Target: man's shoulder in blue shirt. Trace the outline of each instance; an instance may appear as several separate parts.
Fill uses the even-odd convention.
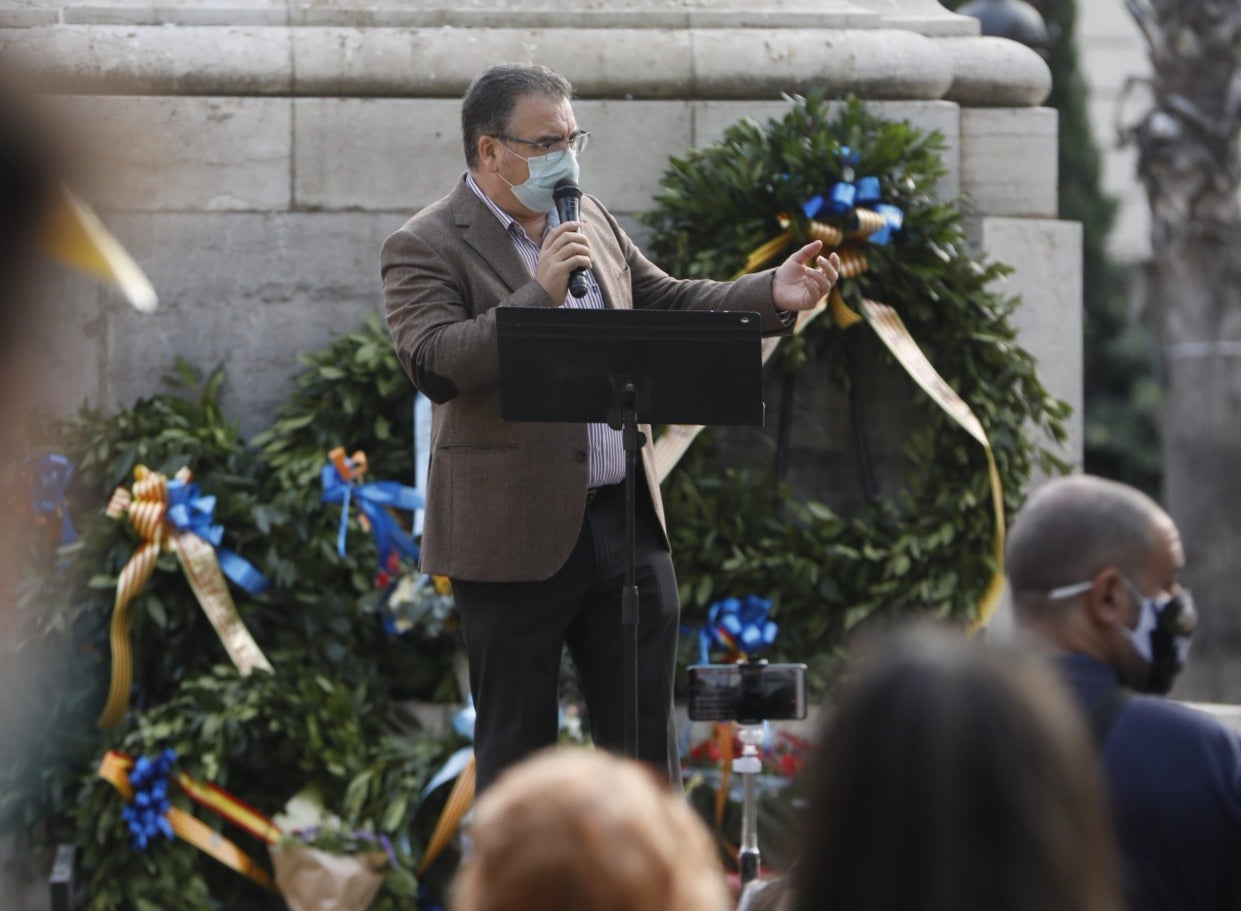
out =
[[[1126,893],[1133,911],[1221,911],[1241,908],[1241,736],[1202,712],[1161,698],[1134,694],[1127,697],[1102,736],[1100,759],[1124,865]],[[1119,687],[1113,669],[1087,656],[1075,653],[1061,659],[1060,672],[1090,726]]]

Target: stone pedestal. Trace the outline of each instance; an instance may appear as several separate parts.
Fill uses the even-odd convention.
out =
[[[1014,288],[1028,263],[1040,262],[1071,278],[1080,270],[1056,226],[1056,118],[1038,105],[1051,85],[1046,65],[1032,51],[1004,40],[978,37],[976,20],[949,13],[933,0],[774,0],[759,7],[744,0],[536,0],[507,7],[498,0],[368,0],[27,0],[0,12],[0,58],[30,67],[88,139],[93,172],[84,189],[154,280],[164,304],[152,317],[129,312],[112,291],[64,278],[52,310],[60,323],[48,358],[57,367],[49,395],[62,408],[90,402],[113,408],[158,390],[158,378],[179,353],[204,368],[225,363],[224,404],[249,433],[265,427],[286,391],[297,357],[380,306],[376,253],[386,233],[445,192],[460,171],[459,97],[474,74],[496,60],[538,59],[564,71],[577,85],[576,114],[596,137],[583,164],[583,179],[642,240],[635,215],[649,206],[669,157],[715,140],[738,117],[780,115],[783,94],[816,90],[861,96],[877,113],[944,133],[947,173],[936,189],[944,199],[959,195],[984,227],[978,239],[986,251],[1017,266]],[[1029,345],[1046,336],[1048,287],[1035,279],[1022,284]],[[1057,381],[1081,376],[1076,347],[1069,345],[1039,355]],[[1063,395],[1079,403],[1080,388],[1065,387]]]
[[[857,0],[858,4],[880,14],[882,26],[887,28],[912,30],[926,35],[945,36],[978,36],[980,29],[978,20],[948,11],[936,0]]]

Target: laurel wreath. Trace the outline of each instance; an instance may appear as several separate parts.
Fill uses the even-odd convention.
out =
[[[944,173],[942,135],[878,118],[854,98],[834,103],[814,96],[792,98],[785,116],[761,124],[749,118],[730,126],[721,141],[671,161],[646,222],[653,230],[649,252],[670,274],[725,280],[754,265],[752,253],[766,245],[773,264],[829,224],[845,235],[841,252],[864,254],[868,269],[838,283],[843,301],[857,311],[863,297],[893,306],[937,371],[969,405],[987,432],[1003,484],[1006,514],[1014,514],[1035,463],[1048,473],[1069,468],[1054,447],[1064,443],[1068,406],[1049,395],[1008,317],[1019,302],[995,290],[1009,267],[970,255],[961,209],[935,196],[935,183]],[[881,616],[930,614],[967,623],[976,618],[980,597],[997,568],[989,548],[993,527],[984,451],[922,395],[916,399],[920,422],[903,443],[909,467],[900,494],[873,502],[856,515],[842,516],[820,502],[774,502],[754,467],[735,469],[710,443],[696,443],[664,485],[685,620],[699,621],[714,598],[753,593],[773,599],[772,617],[781,624],[775,655],[813,661],[823,681],[845,637],[862,621]],[[825,316],[782,344],[769,368],[769,379],[824,364],[831,382],[843,393],[849,387],[849,358],[879,358],[885,369],[900,369],[864,326],[844,329]],[[861,176],[877,177],[883,202],[901,210],[904,222],[885,245],[846,236],[856,226],[853,213],[805,215],[805,203]]]

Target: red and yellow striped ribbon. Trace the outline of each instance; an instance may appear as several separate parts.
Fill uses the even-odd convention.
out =
[[[275,844],[283,834],[273,821],[259,811],[211,783],[197,782],[180,772],[175,780],[178,787],[194,802],[217,813],[225,819],[268,844]]]
[[[109,635],[112,657],[112,674],[107,700],[98,722],[100,727],[111,727],[119,720],[127,704],[132,676],[132,663],[129,634],[131,602],[149,580],[163,545],[165,533],[164,516],[167,506],[166,479],[142,466],[136,466],[133,494],[121,488],[114,492],[107,509],[107,516],[116,519],[128,513],[130,523],[142,541],[125,565],[118,578]]]
[[[714,810],[714,824],[717,831],[722,830],[734,755],[734,722],[714,722],[712,730],[720,761],[720,779],[715,793]]]
[[[856,247],[845,247],[836,251],[840,262],[838,273],[841,279],[850,279],[858,277],[869,269],[869,263],[864,253]]]
[[[852,238],[865,238],[879,231],[886,225],[887,221],[882,214],[868,209],[859,208],[854,210],[854,215],[856,223],[849,233]]]
[[[232,869],[272,892],[279,891],[270,876],[233,842],[216,832],[192,815],[176,807],[171,807],[165,815],[175,835]],[[193,799],[215,810],[226,820],[238,824],[272,844],[279,838],[280,830],[266,817],[214,786],[195,783],[182,774],[176,777],[176,784]],[[115,751],[108,751],[99,766],[98,775],[113,785],[127,802],[134,797],[128,774],[133,765],[133,759]],[[200,800],[189,788],[200,794],[205,790],[215,791],[215,795],[208,801]],[[244,817],[247,823],[239,822]]]
[[[329,459],[343,480],[348,481],[360,478],[368,471],[368,461],[365,452],[360,450],[355,451],[350,458],[346,456],[344,447],[337,446],[328,452]]]
[[[138,464],[134,469],[133,493],[120,487],[113,493],[107,508],[107,516],[118,519],[127,514],[131,525],[142,541],[119,574],[109,634],[112,657],[112,672],[107,699],[98,721],[100,728],[112,727],[121,719],[127,705],[132,678],[132,658],[130,644],[131,604],[149,580],[162,549],[175,553],[196,596],[234,663],[244,676],[256,669],[272,671],[271,666],[245,627],[230,596],[213,547],[192,532],[178,529],[166,520],[168,505],[167,481],[162,475]],[[178,480],[188,482],[191,475],[186,467],[176,474]]]
[[[342,479],[347,482],[363,477],[368,469],[368,461],[365,452],[357,449],[352,455],[347,457],[344,447],[337,446],[328,452],[329,459]],[[367,516],[359,510],[357,514],[357,520],[361,529],[369,533],[371,529],[371,523]]]
[[[784,250],[793,239],[792,230],[787,230],[763,243],[748,254],[745,264],[736,277],[753,272]]]
[[[840,245],[844,238],[843,232],[837,228],[822,222],[811,221],[806,224],[806,234],[810,239],[821,241],[825,249],[834,249]]]

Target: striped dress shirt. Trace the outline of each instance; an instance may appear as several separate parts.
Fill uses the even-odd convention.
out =
[[[625,479],[625,458],[621,433],[602,423],[587,424],[589,459],[589,487],[598,487],[620,483]],[[561,223],[554,208],[547,213],[547,224],[538,244],[532,241],[521,226],[490,199],[467,172],[466,180],[469,187],[500,221],[532,278],[536,271],[541,245],[548,232]],[[588,293],[580,299],[567,294],[563,306],[582,309],[603,309],[605,305],[600,288],[591,271],[587,269]]]

